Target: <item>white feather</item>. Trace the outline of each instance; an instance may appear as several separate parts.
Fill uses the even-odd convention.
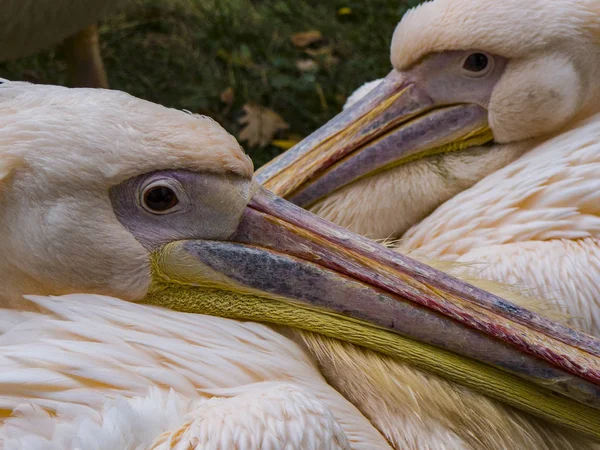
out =
[[[42,311],[37,313],[2,310],[4,332],[0,337],[0,409],[16,411],[0,430],[0,443],[5,449],[62,450],[147,449],[164,432],[154,448],[181,448],[175,445],[176,436],[203,443],[203,448],[276,449],[279,442],[287,442],[290,449],[349,449],[345,435],[352,441],[354,449],[389,448],[379,433],[356,408],[325,381],[311,358],[296,344],[267,326],[193,314],[184,314],[96,295],[75,294],[61,297],[29,297]],[[218,447],[225,442],[236,442],[235,446]]]

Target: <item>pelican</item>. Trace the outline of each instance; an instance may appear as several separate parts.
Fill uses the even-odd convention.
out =
[[[600,246],[600,113],[600,7],[596,0],[507,1],[479,0],[434,0],[410,10],[396,27],[391,46],[392,70],[386,78],[363,85],[349,100],[346,110],[292,149],[258,171],[257,179],[273,192],[325,218],[370,238],[398,240],[395,249],[431,260],[459,262],[447,269],[500,282],[560,305],[585,332],[600,335]]]
[[[210,119],[159,106],[116,91],[66,88],[5,81],[0,87],[0,270],[2,274],[0,324],[0,445],[4,449],[201,449],[212,448],[253,449],[440,449],[596,449],[600,438],[600,342],[335,226],[267,192],[252,179],[253,166],[234,138]]]
[[[67,65],[71,82],[74,86],[87,87],[107,87],[108,85],[100,52],[98,31],[95,23],[110,13],[124,6],[128,0],[3,0],[0,4],[2,11],[0,18],[0,62],[28,56],[63,41]]]

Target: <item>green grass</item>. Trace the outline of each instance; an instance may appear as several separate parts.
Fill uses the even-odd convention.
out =
[[[237,121],[242,114],[242,106],[246,103],[256,103],[273,109],[290,124],[290,128],[278,137],[297,139],[305,136],[339,112],[347,96],[364,82],[385,75],[391,68],[389,61],[389,44],[395,26],[405,11],[420,2],[416,0],[289,0],[138,0],[127,9],[101,23],[100,28],[103,54],[111,87],[164,105],[212,116],[234,135],[239,136],[241,126]],[[40,83],[65,84],[67,73],[58,48],[21,60],[0,64],[0,77],[26,80]],[[296,32],[319,30],[325,39],[312,45],[308,53],[294,46],[289,38]],[[281,152],[280,148],[270,145],[264,148],[250,148],[246,147],[257,167]],[[234,102],[229,107],[220,100],[220,93],[230,87],[234,89]],[[312,59],[316,64],[314,71],[301,71],[296,67],[297,60]],[[339,8],[350,8],[350,14],[340,15]]]

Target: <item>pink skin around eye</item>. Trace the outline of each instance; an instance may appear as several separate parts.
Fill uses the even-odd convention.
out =
[[[233,175],[229,176],[180,170],[166,170],[134,177],[110,189],[110,196],[115,214],[119,220],[147,250],[154,250],[167,243],[178,240],[198,238],[213,239],[225,239],[233,233],[242,212],[249,198],[249,188],[251,181]],[[140,194],[144,186],[161,180],[165,180],[165,185],[172,187],[178,196],[179,203],[173,211],[165,214],[154,214],[143,207],[140,202]]]

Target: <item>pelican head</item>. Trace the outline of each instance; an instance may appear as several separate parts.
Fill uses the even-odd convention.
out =
[[[322,216],[372,238],[398,237],[448,199],[522,155],[536,140],[548,138],[600,109],[600,86],[596,81],[600,73],[600,8],[594,0],[535,0],[526,2],[483,0],[434,0],[409,11],[395,29],[391,47],[392,70],[386,78],[367,86],[350,99],[353,104],[294,148],[259,170],[256,178],[275,193]]]
[[[553,396],[523,395],[536,383],[592,406],[600,403],[600,367],[594,355],[600,355],[600,345],[594,339],[560,325],[337,227],[266,191],[252,179],[252,165],[235,140],[213,120],[158,106],[119,92],[42,86],[8,82],[0,85],[0,224],[2,284],[0,298],[6,305],[26,294],[98,293],[185,311],[269,322],[312,331],[407,359],[474,388],[487,389],[497,398],[510,397],[509,403],[554,420],[566,413],[574,426],[592,431],[600,419],[600,413],[585,405],[588,420],[573,416],[574,401],[561,406]],[[498,366],[519,388],[510,393],[493,383],[481,383],[480,375],[499,377]],[[474,359],[495,366],[483,368]],[[468,357],[458,364],[455,356]]]
[[[149,255],[155,242],[150,242],[175,216],[202,214],[204,226],[187,230],[190,236],[200,233],[209,238],[224,238],[235,229],[235,223],[250,195],[251,162],[241,151],[238,143],[213,120],[175,111],[113,91],[73,90],[14,82],[6,82],[0,86],[0,147],[0,164],[2,176],[2,253],[1,270],[13,283],[2,283],[0,298],[7,301],[25,293],[62,294],[77,292],[102,293],[133,301],[143,298],[151,284]],[[178,204],[162,211],[153,211],[149,205],[165,182],[164,190],[180,197],[170,199]],[[204,204],[203,211],[190,210],[192,200]],[[202,228],[218,214],[218,227]],[[131,220],[125,216],[125,207],[133,207]],[[149,231],[147,240],[135,238],[145,231]],[[201,187],[206,185],[200,197],[191,198]],[[121,191],[132,188],[129,199]],[[183,236],[186,223],[179,225]]]

